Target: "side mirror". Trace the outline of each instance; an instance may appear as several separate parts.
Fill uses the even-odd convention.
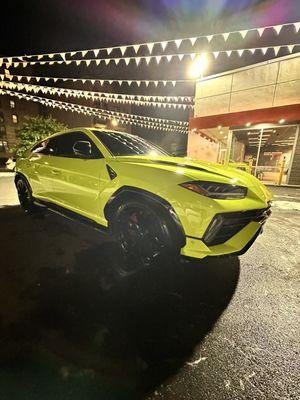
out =
[[[86,158],[90,158],[92,155],[92,150],[91,143],[88,141],[77,141],[73,146],[73,150],[75,155],[79,157]]]

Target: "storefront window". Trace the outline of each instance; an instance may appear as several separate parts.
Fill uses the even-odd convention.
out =
[[[267,182],[277,183],[281,168],[283,168],[283,183],[287,183],[290,166],[292,161],[293,151],[297,130],[297,126],[288,125],[286,126],[264,126],[253,129],[241,129],[233,130],[233,135],[231,151],[231,157],[232,161],[237,162],[251,163],[253,165],[251,172],[261,180]]]

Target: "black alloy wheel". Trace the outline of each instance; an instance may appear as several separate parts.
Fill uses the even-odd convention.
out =
[[[115,231],[116,239],[120,245],[124,258],[123,262],[118,267],[118,273],[122,276],[126,276],[131,275],[144,268],[152,266],[163,261],[166,261],[173,251],[171,230],[166,217],[160,211],[158,207],[154,207],[138,202],[130,201],[119,208],[115,225]]]

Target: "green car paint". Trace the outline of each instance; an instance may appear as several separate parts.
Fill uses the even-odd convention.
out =
[[[269,210],[271,195],[267,189],[258,179],[243,171],[232,167],[180,157],[172,157],[149,149],[149,154],[124,156],[113,155],[96,134],[120,135],[121,132],[103,131],[92,128],[77,128],[99,153],[97,157],[87,158],[57,155],[40,151],[35,146],[26,153],[24,157],[17,160],[16,169],[17,175],[23,175],[30,184],[33,197],[37,200],[49,202],[87,218],[104,227],[109,227],[109,222],[105,211],[112,198],[123,188],[131,188],[155,195],[158,199],[169,204],[176,214],[185,236],[185,244],[181,249],[181,255],[199,258],[237,253],[243,250],[260,231],[265,218],[251,218],[228,238],[224,242],[213,245],[207,243],[204,239],[209,227],[218,215],[224,216],[224,221],[230,220],[226,216],[242,216],[258,210]],[[180,186],[189,182],[209,182],[246,188],[246,195],[242,198],[225,199],[209,197]],[[71,130],[51,136],[41,144],[41,148],[51,139],[63,135],[69,135],[75,131]],[[130,135],[124,134],[124,142]]]

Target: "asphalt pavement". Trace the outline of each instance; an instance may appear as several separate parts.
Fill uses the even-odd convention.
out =
[[[241,257],[209,259],[164,265],[152,270],[148,270],[126,279],[119,279],[112,273],[114,264],[122,261],[117,246],[106,236],[86,227],[52,214],[33,218],[24,214],[18,204],[11,174],[0,174],[0,225],[1,229],[0,252],[0,400],[7,400],[92,400],[147,399],[182,400],[232,400],[245,399],[280,400],[300,398],[299,360],[300,340],[299,312],[300,232],[300,188],[271,188],[274,194],[273,212],[262,233],[249,251]]]

